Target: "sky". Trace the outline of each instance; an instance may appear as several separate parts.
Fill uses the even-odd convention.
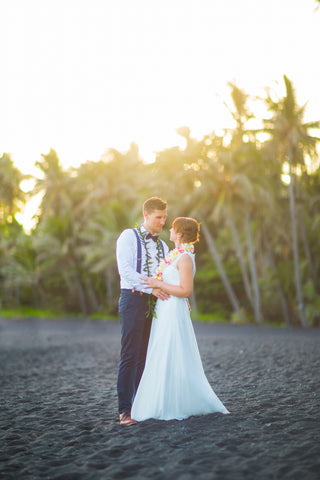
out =
[[[15,164],[23,173],[39,175],[34,163],[52,148],[56,150],[64,169],[88,161],[98,161],[109,147],[127,152],[132,141],[139,145],[141,157],[148,162],[153,160],[156,151],[184,143],[175,130],[181,126],[189,126],[193,137],[200,138],[211,131],[231,126],[231,117],[224,103],[230,103],[228,82],[233,82],[249,94],[261,96],[268,85],[281,97],[285,92],[283,78],[284,73],[292,80],[301,105],[307,102],[305,121],[318,120],[320,115],[319,73],[320,13],[315,0],[161,0],[0,0],[1,27],[0,32],[0,153],[10,153]]]

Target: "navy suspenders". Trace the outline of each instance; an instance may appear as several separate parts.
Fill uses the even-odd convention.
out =
[[[141,272],[142,252],[140,239],[138,234],[136,230],[137,229],[133,229],[134,232],[136,236],[137,242],[137,263],[136,270],[138,273],[142,273]]]
[[[138,233],[136,229],[133,229],[134,232],[136,236],[137,242],[137,262],[136,271],[139,273],[141,273],[142,255],[142,251],[140,238]],[[163,257],[165,256],[164,253],[164,247],[162,242],[160,239],[160,242],[162,250]]]

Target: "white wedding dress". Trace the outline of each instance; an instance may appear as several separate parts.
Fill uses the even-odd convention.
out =
[[[212,389],[205,375],[190,315],[187,299],[171,296],[168,301],[157,300],[154,317],[152,323],[145,367],[133,404],[130,416],[137,421],[141,421],[151,418],[163,420],[177,419],[181,420],[193,415],[198,415],[216,412],[229,413]],[[163,271],[163,281],[170,284],[179,285],[179,272],[176,266],[181,254]],[[192,258],[195,272],[194,254],[185,252]]]

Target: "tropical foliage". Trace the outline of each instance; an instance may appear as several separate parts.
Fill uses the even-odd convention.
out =
[[[42,192],[42,199],[33,231],[26,233],[14,217],[29,199],[19,187],[24,177],[14,166],[9,154],[4,154],[0,160],[0,297],[3,308],[12,309],[24,306],[56,312],[89,314],[98,313],[116,315],[119,292],[119,281],[115,260],[115,242],[121,230],[141,222],[141,203],[149,196],[156,195],[167,199],[169,207],[168,229],[175,215],[193,216],[201,222],[202,240],[197,246],[197,271],[195,293],[191,303],[199,316],[237,321],[284,323],[290,325],[312,326],[320,324],[320,170],[317,149],[320,121],[304,123],[305,107],[298,106],[292,82],[284,76],[286,95],[278,99],[270,91],[262,101],[266,109],[266,118],[258,118],[253,113],[255,102],[234,84],[230,84],[230,109],[235,125],[222,135],[212,131],[199,140],[192,138],[189,128],[183,127],[176,132],[185,139],[185,149],[174,147],[158,152],[154,164],[144,164],[134,143],[126,153],[112,149],[105,153],[99,162],[89,162],[71,170],[64,170],[55,151],[51,150],[37,163],[43,177],[37,180],[32,195]],[[163,237],[168,240],[167,228]]]

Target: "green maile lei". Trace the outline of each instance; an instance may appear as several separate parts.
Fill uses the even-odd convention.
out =
[[[151,270],[152,264],[152,260],[151,255],[149,251],[147,242],[146,237],[149,232],[141,230],[141,226],[135,226],[138,232],[146,254],[146,259],[144,263],[143,269],[143,273],[148,277],[152,277]],[[148,297],[148,309],[146,315],[147,317],[153,315],[157,298],[153,295],[151,293]],[[161,242],[158,237],[156,244],[157,249],[156,256],[156,260],[158,266],[163,257],[163,252]]]

